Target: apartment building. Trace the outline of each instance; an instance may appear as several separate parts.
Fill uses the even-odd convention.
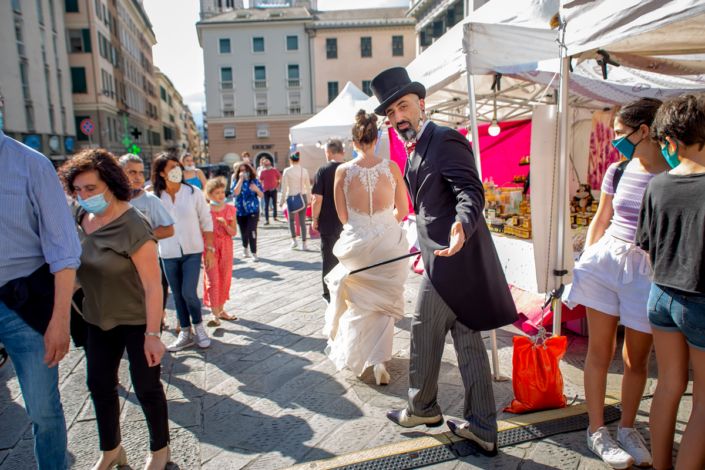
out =
[[[203,143],[198,128],[194,119],[193,114],[188,106],[184,105],[183,109],[184,116],[183,120],[185,128],[184,129],[188,144],[187,151],[192,155],[197,163],[206,163],[204,154]]]
[[[236,9],[197,22],[198,38],[204,54],[209,156],[211,162],[236,161],[242,152],[247,151],[256,159],[266,156],[271,157],[278,167],[285,166],[289,148],[289,128],[311,116],[313,109],[311,62],[306,24],[315,18],[306,7]]]
[[[319,111],[329,104],[338,94],[349,80],[369,95],[373,94],[370,88],[371,79],[382,70],[391,67],[408,65],[415,56],[415,19],[406,16],[406,8],[376,8],[372,9],[344,10],[316,12],[314,21],[307,25],[307,33],[311,39],[313,75],[315,79],[314,109]]]
[[[46,155],[58,165],[74,151],[76,131],[74,124],[69,62],[65,48],[66,33],[63,14],[63,1],[51,0],[9,0],[0,2],[0,80],[0,128],[7,135]]]
[[[77,128],[77,147],[94,146],[104,147],[118,156],[127,152],[136,153],[144,158],[147,169],[154,155],[162,150],[161,125],[155,72],[153,67],[152,48],[157,42],[152,27],[140,0],[64,0],[65,20],[68,40],[71,83],[74,107],[74,122]],[[94,132],[89,137],[78,129],[83,119],[90,119],[94,125]]]
[[[485,4],[490,0],[410,0],[410,7],[407,12],[408,16],[414,18],[416,22],[416,53],[419,54],[471,12]]]

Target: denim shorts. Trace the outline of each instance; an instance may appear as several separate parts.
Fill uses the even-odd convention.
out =
[[[705,351],[705,296],[696,294],[689,294],[656,284],[652,284],[648,302],[648,317],[653,329],[682,333],[690,346]]]

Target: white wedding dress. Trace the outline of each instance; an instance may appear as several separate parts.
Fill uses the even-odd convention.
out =
[[[359,377],[368,367],[383,363],[391,359],[394,323],[404,315],[404,285],[409,271],[407,259],[351,274],[354,270],[407,254],[409,249],[406,235],[394,215],[394,198],[396,182],[390,168],[390,161],[385,160],[370,168],[364,168],[355,161],[347,168],[344,179],[344,193],[348,216],[348,220],[333,251],[340,263],[325,278],[332,297],[326,311],[324,332],[328,337],[327,353],[338,369],[348,367]]]

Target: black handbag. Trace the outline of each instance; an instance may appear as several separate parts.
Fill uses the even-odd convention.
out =
[[[54,294],[54,276],[50,271],[49,265],[45,263],[31,274],[25,277],[13,279],[0,288],[0,298],[7,307],[14,311],[33,329],[44,336],[53,312]]]

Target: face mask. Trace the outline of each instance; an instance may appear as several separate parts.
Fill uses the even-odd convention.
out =
[[[183,176],[181,168],[177,166],[177,167],[172,168],[167,174],[167,178],[170,182],[175,183],[181,183],[182,181]]]
[[[641,141],[641,140],[635,144],[631,142],[628,138],[636,132],[639,128],[636,129],[626,136],[622,137],[623,138],[613,140],[612,144],[622,155],[628,159],[632,158],[636,147]]]
[[[668,164],[672,168],[676,168],[680,163],[678,156],[678,146],[676,142],[676,148],[673,154],[670,152],[668,143],[665,147],[661,148],[662,155]]]
[[[210,205],[217,207],[223,205],[224,201],[223,202],[219,202],[214,200],[210,200]]]
[[[195,171],[196,169],[195,165],[189,165],[184,167],[186,171]]]
[[[84,200],[79,196],[77,197],[77,201],[83,209],[90,213],[98,215],[102,214],[107,208],[109,204],[104,197],[104,192],[90,197]]]

